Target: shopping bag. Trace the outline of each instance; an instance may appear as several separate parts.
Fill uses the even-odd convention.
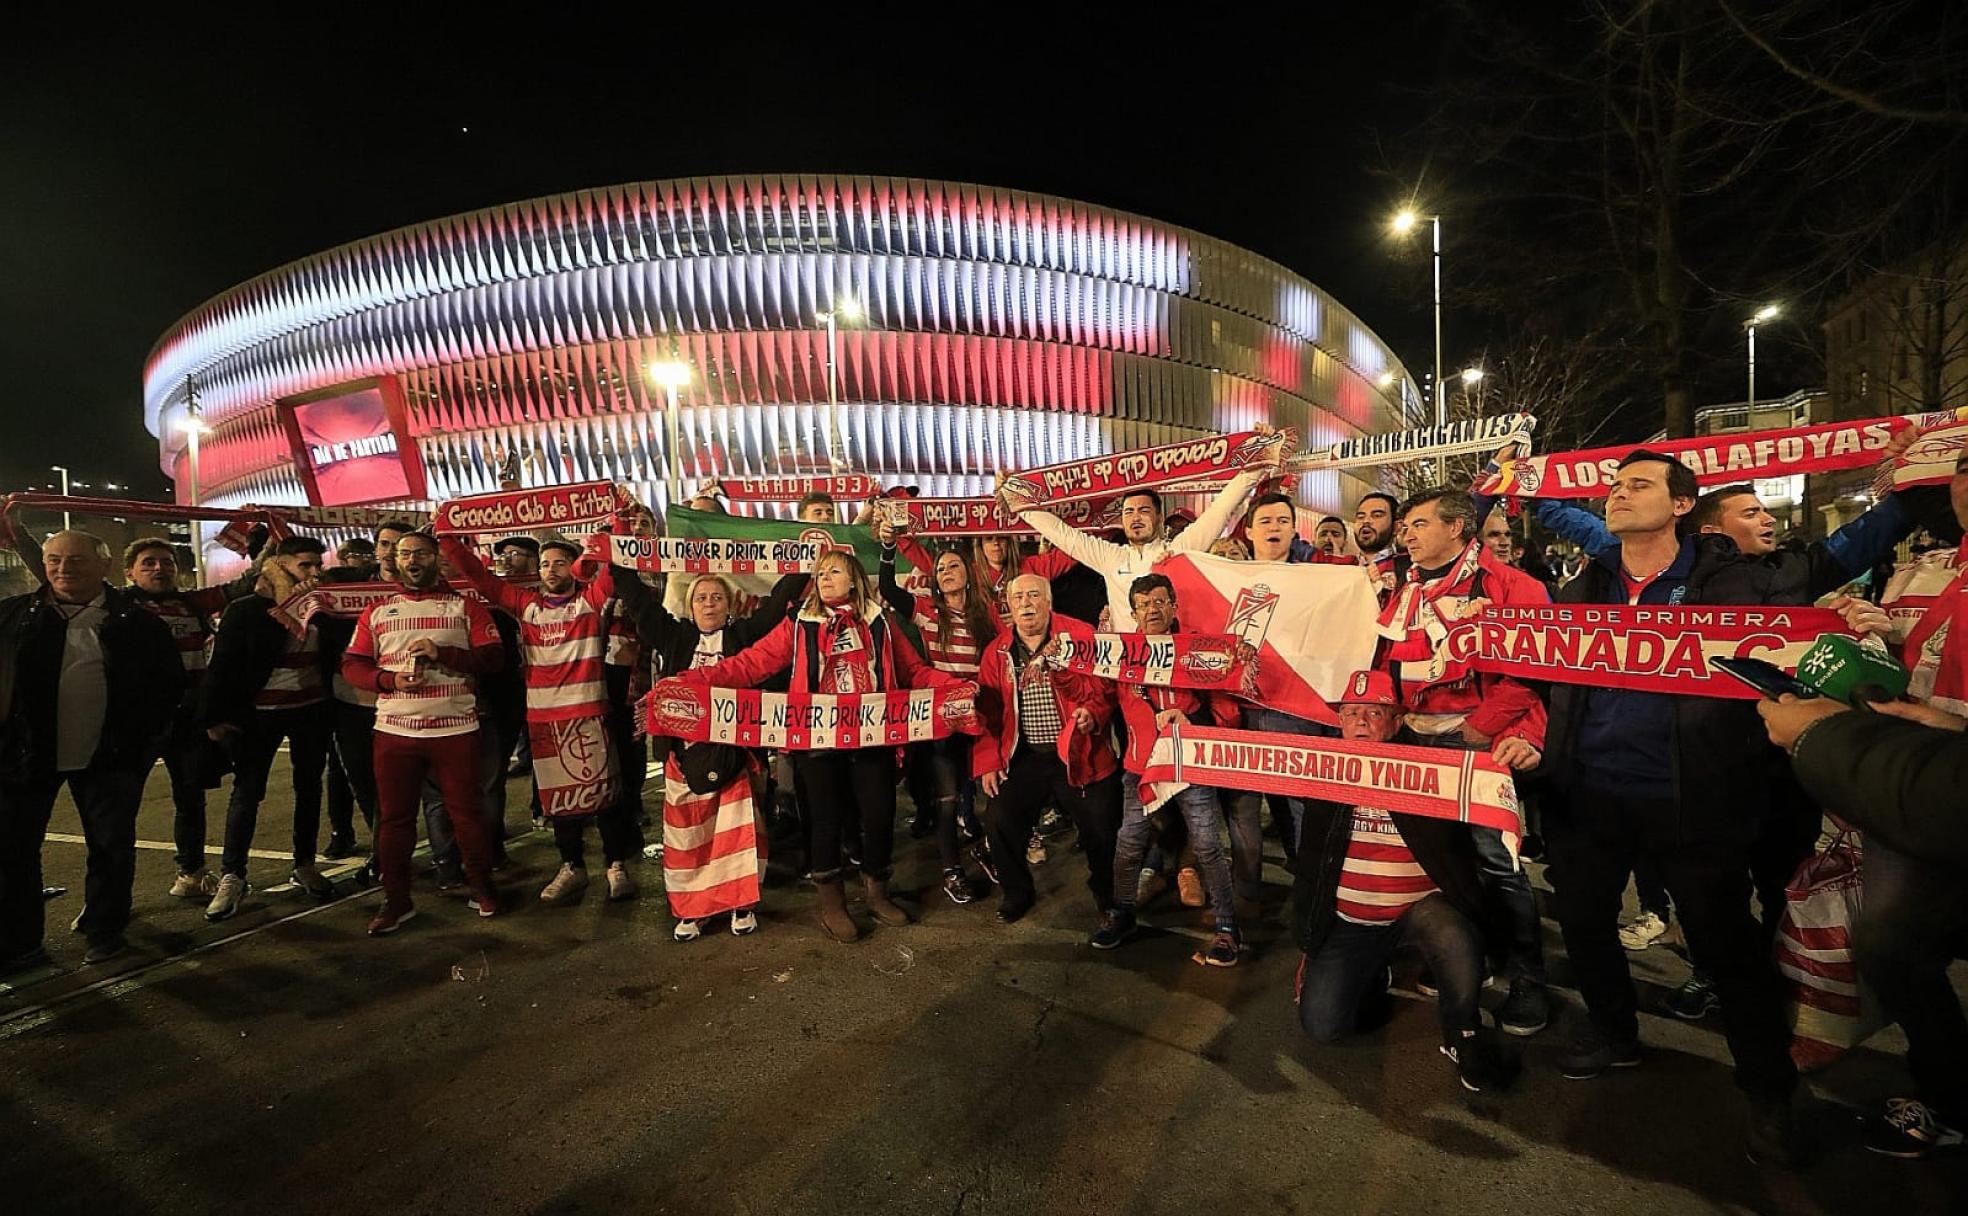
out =
[[[1786,902],[1775,944],[1775,960],[1785,982],[1792,1035],[1791,1056],[1801,1072],[1823,1068],[1866,1039],[1881,1025],[1876,1002],[1863,994],[1852,953],[1852,942],[1858,918],[1862,913],[1861,851],[1849,833],[1840,832],[1819,852],[1802,863],[1786,889]]]

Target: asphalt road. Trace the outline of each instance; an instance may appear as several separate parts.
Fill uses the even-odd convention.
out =
[[[1298,1033],[1289,994],[1297,955],[1273,925],[1252,933],[1258,951],[1236,970],[1206,970],[1187,961],[1202,933],[1194,914],[1163,901],[1144,917],[1161,928],[1104,957],[1083,945],[1092,921],[1081,859],[1061,837],[1040,874],[1042,904],[1024,923],[998,927],[989,899],[960,908],[925,890],[922,924],[837,946],[811,922],[811,891],[769,890],[758,935],[672,943],[655,864],[644,865],[641,901],[550,910],[531,898],[557,862],[545,836],[514,840],[516,911],[486,923],[419,884],[420,917],[392,939],[370,940],[361,931],[380,895],[355,891],[322,905],[292,890],[257,890],[237,919],[208,925],[199,906],[164,897],[173,870],[169,848],[140,849],[134,952],[100,969],[84,968],[67,924],[79,907],[84,847],[61,839],[46,845],[48,881],[70,888],[48,908],[54,967],[0,987],[0,1170],[8,1212],[394,1212],[957,1213],[1807,1212],[1942,1213],[1968,1199],[1968,1152],[1907,1164],[1862,1151],[1852,1110],[1904,1089],[1898,1032],[1887,1031],[1812,1082],[1819,1162],[1796,1175],[1749,1166],[1719,1026],[1645,1014],[1646,1065],[1592,1082],[1565,1082],[1551,1067],[1569,1020],[1527,1043],[1524,1077],[1504,1096],[1466,1094],[1437,1050],[1434,1009],[1419,997],[1398,1002],[1390,1025],[1350,1044],[1319,1048]],[[1687,974],[1679,954],[1659,946],[1634,960],[1651,1008]],[[905,835],[898,887],[927,886],[935,876],[933,845]],[[139,824],[143,841],[170,840],[168,794],[160,771]],[[279,853],[287,835],[285,807],[268,804],[256,847]],[[75,812],[64,797],[52,832],[80,838]],[[277,860],[255,860],[257,882],[285,879]],[[1546,924],[1556,980],[1565,979],[1554,926]],[[213,796],[214,865],[223,794]]]

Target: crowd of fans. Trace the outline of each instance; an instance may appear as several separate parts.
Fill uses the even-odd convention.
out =
[[[1669,1009],[1691,1019],[1718,1012],[1746,1104],[1749,1155],[1780,1166],[1800,1159],[1786,994],[1771,954],[1786,883],[1816,848],[1827,813],[1864,834],[1865,914],[1856,931],[1856,961],[1882,1013],[1905,1029],[1913,1090],[1876,1111],[1868,1146],[1906,1158],[1958,1143],[1968,1122],[1968,1026],[1945,971],[1968,936],[1968,897],[1946,867],[1968,856],[1959,810],[1968,764],[1962,684],[1968,640],[1948,631],[1959,580],[1920,614],[1888,613],[1897,550],[1921,526],[1952,536],[1968,523],[1968,458],[1940,503],[1896,493],[1822,543],[1784,545],[1750,485],[1707,490],[1674,458],[1639,448],[1619,463],[1602,514],[1539,499],[1532,517],[1578,553],[1533,549],[1505,512],[1452,487],[1363,497],[1349,523],[1327,515],[1300,538],[1297,505],[1249,470],[1192,518],[1169,517],[1152,489],[1123,497],[1113,535],[1082,532],[1041,509],[1023,511],[1040,551],[1001,535],[938,550],[869,515],[882,558],[874,571],[840,548],[755,601],[719,575],[664,579],[594,562],[564,538],[508,537],[493,546],[496,574],[471,546],[394,521],[335,550],[308,536],[279,539],[235,583],[185,591],[169,541],[137,540],[120,557],[82,530],[17,544],[45,585],[0,604],[0,973],[46,966],[40,846],[63,786],[79,811],[89,853],[84,908],[73,924],[93,965],[127,950],[139,799],[158,759],[170,778],[177,874],[168,891],[224,921],[250,898],[257,819],[286,743],[294,888],[323,899],[336,891],[318,862],[356,857],[363,821],[371,854],[354,876],[384,890],[368,933],[391,935],[412,918],[423,881],[488,918],[508,910],[506,781],[532,768],[534,827],[550,826],[561,863],[537,901],[562,907],[584,898],[590,824],[601,847],[608,900],[636,898],[638,860],[660,853],[678,941],[697,940],[712,921],[752,934],[775,826],[816,891],[820,927],[842,942],[863,934],[846,886],[884,932],[914,918],[893,890],[899,781],[916,806],[911,835],[933,838],[941,882],[927,893],[965,906],[997,887],[996,919],[1011,924],[1032,910],[1049,833],[1070,821],[1087,870],[1089,946],[1112,952],[1137,933],[1141,908],[1171,885],[1214,929],[1195,962],[1232,968],[1261,917],[1265,805],[1294,879],[1286,922],[1303,955],[1293,994],[1305,1034],[1326,1043],[1384,1019],[1398,953],[1420,955],[1420,989],[1438,1000],[1442,1054],[1468,1090],[1506,1088],[1520,1064],[1508,1040],[1540,1034],[1552,1020],[1538,894],[1499,831],[1363,806],[1190,786],[1148,815],[1142,781],[1153,740],[1177,723],[1485,752],[1518,775],[1583,1014],[1558,1066],[1578,1081],[1646,1063],[1628,960],[1679,924],[1694,972]],[[1443,661],[1427,629],[1501,604],[1798,605],[1827,602],[1906,660],[1915,696],[1855,710],[1827,698],[1755,702],[1565,683],[1540,686]],[[1349,680],[1334,730],[1284,706],[1100,678],[1051,661],[1060,635],[1184,633],[1183,606],[1156,562],[1177,552],[1365,567],[1383,606],[1378,661]],[[834,694],[976,685],[985,731],[912,745],[770,754],[640,734],[632,706],[664,677],[695,685]],[[311,585],[392,583],[353,619],[321,612],[298,629],[281,607]],[[207,792],[232,775],[217,870],[207,864]],[[642,794],[651,766],[663,792],[661,847],[646,839]],[[798,507],[803,522],[835,523],[834,502],[816,494]],[[420,818],[430,847],[427,876],[413,862]],[[904,589],[898,562],[926,573],[926,588]],[[1621,924],[1630,880],[1641,911]],[[688,505],[722,511],[713,487]]]

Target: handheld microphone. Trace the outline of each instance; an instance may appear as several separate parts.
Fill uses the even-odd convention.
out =
[[[1883,652],[1863,645],[1857,639],[1844,635],[1824,634],[1810,647],[1799,661],[1795,675],[1797,681],[1821,695],[1856,707],[1862,703],[1894,701],[1906,692],[1910,676],[1907,668]]]

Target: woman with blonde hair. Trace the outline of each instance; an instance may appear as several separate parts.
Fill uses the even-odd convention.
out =
[[[900,638],[858,559],[850,551],[835,549],[818,558],[803,606],[753,645],[719,662],[677,673],[685,682],[715,687],[750,688],[790,669],[790,694],[864,694],[966,684],[965,680],[927,665],[906,638]],[[861,931],[846,909],[842,872],[841,828],[845,816],[858,816],[862,832],[862,877],[868,910],[883,926],[907,925],[911,917],[888,897],[896,804],[897,750],[892,745],[867,748],[805,751],[794,758],[806,790],[809,819],[809,861],[819,893],[821,927],[838,941],[854,941]]]

